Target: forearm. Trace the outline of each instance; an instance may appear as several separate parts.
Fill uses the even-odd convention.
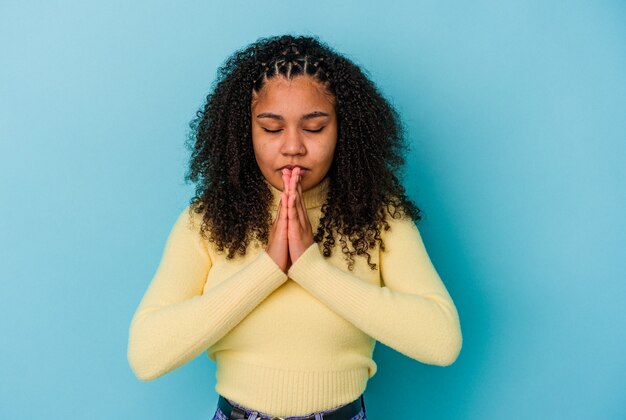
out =
[[[441,365],[447,365],[453,362],[459,352],[461,344],[461,336],[458,315],[453,303],[445,295],[416,295],[392,290],[386,287],[379,287],[366,282],[333,266],[322,257],[317,246],[313,244],[292,267],[289,272],[290,277],[335,312],[370,336],[407,356],[425,363]]]
[[[144,380],[154,379],[188,362],[220,339],[242,320],[273,291],[286,281],[287,277],[275,264],[267,254],[263,252],[250,264],[242,270],[205,293],[174,304],[162,304],[157,301],[141,303],[131,323],[128,354],[130,364],[137,377]]]

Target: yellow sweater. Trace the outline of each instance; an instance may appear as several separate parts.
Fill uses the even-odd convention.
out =
[[[462,335],[456,307],[430,260],[415,224],[409,219],[388,219],[391,229],[382,233],[387,250],[369,250],[378,269],[371,270],[362,256],[356,256],[354,270],[349,272],[340,248],[336,246],[331,257],[323,258],[320,244],[311,244],[285,275],[257,241],[249,245],[246,255],[229,260],[199,235],[200,215],[190,216],[187,208],[181,212],[168,237],[160,264],[132,320],[129,333],[128,358],[131,368],[140,380],[153,380],[179,367],[205,351],[217,365],[215,390],[225,397],[247,407],[277,416],[297,416],[338,406],[357,399],[378,368],[372,355],[377,340],[411,358],[427,364],[446,366],[455,361],[462,347]],[[328,187],[328,179],[303,194],[308,214],[315,233]],[[274,196],[272,215],[276,212],[280,191],[270,186]]]

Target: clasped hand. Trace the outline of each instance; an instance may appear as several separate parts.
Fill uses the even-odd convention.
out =
[[[282,169],[283,188],[276,218],[270,230],[268,244],[266,251],[285,274],[290,267],[302,254],[309,247],[314,243],[311,223],[308,218],[304,201],[300,179],[300,168],[296,166],[293,170]]]

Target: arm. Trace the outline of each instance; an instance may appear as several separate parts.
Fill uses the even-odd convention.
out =
[[[317,244],[311,245],[289,269],[289,276],[339,315],[373,338],[413,359],[429,364],[444,366],[452,364],[458,356],[462,345],[462,335],[456,307],[429,258],[418,230],[413,221],[406,219],[389,219],[391,230],[382,233],[386,250],[380,253],[380,270],[384,285],[380,287],[366,282],[353,275],[334,266],[325,259],[320,252]]]
[[[131,322],[129,333],[128,354],[129,365],[140,380],[153,380],[185,364],[219,340],[242,320],[262,301],[287,280],[286,274],[282,272],[266,252],[262,252],[253,261],[238,272],[202,294],[203,288],[212,265],[206,245],[201,239],[200,233],[192,225],[199,226],[200,218],[192,224],[187,207],[179,216],[169,235],[160,264]]]

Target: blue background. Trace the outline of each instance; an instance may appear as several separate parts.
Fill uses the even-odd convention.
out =
[[[150,383],[136,380],[125,360],[129,322],[158,264],[169,231],[194,190],[184,183],[187,125],[203,101],[218,67],[229,54],[262,36],[286,33],[315,34],[363,66],[403,116],[413,151],[407,156],[406,187],[425,213],[419,226],[431,257],[459,309],[465,342],[457,363],[445,368],[420,364],[378,343],[375,355],[380,371],[369,381],[365,399],[372,420],[396,417],[423,419],[626,419],[625,215],[626,211],[626,6],[620,1],[376,2],[370,1],[262,2],[46,1],[1,1],[0,6],[0,247],[1,275],[0,418],[145,419],[209,419],[215,410],[214,365],[205,355]]]

